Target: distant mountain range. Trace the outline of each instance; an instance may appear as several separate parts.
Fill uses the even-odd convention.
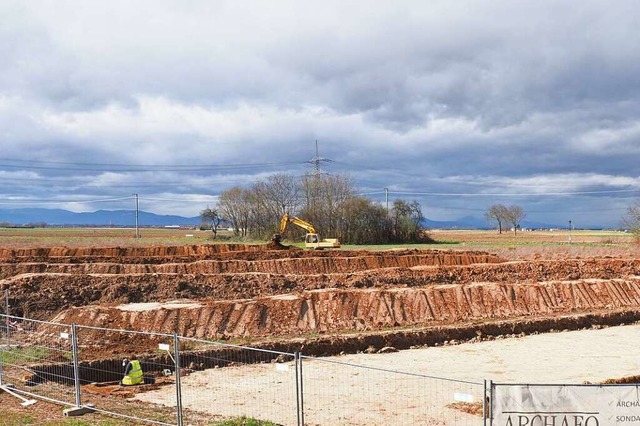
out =
[[[92,225],[101,226],[135,226],[135,210],[100,210],[93,212],[77,213],[60,209],[22,208],[23,209],[0,210],[0,223],[7,223],[19,226],[29,224],[45,223],[51,226],[60,226],[64,225],[71,226],[88,226]],[[159,215],[139,210],[139,226],[157,226],[178,225],[182,226],[199,225],[201,221],[199,217],[186,217],[174,215]]]
[[[60,209],[23,208],[21,209],[0,209],[0,223],[9,224],[20,226],[28,224],[46,224],[50,226],[135,226],[135,210],[100,210],[92,212],[77,213]],[[193,217],[186,217],[174,215],[160,215],[149,212],[139,211],[139,226],[169,226],[173,225],[186,226],[197,226],[201,222],[199,216]],[[426,219],[422,223],[424,227],[430,228],[453,229],[488,229],[493,227],[485,219],[471,216],[467,216],[453,221],[437,221]],[[562,228],[558,225],[524,221],[522,227],[537,229],[544,228]]]
[[[487,222],[486,219],[472,216],[466,216],[453,221],[435,221],[428,219],[423,220],[422,225],[427,228],[450,229],[491,229],[496,228],[496,224]],[[528,221],[522,221],[521,227],[529,229],[558,229],[563,228],[561,225],[538,222]]]

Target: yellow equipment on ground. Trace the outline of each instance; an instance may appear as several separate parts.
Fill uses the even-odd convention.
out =
[[[305,236],[305,247],[314,249],[335,248],[340,248],[340,243],[338,239],[320,239],[313,225],[303,220],[285,213],[282,217],[280,223],[280,233],[275,235],[273,239],[276,243],[280,243],[282,236],[286,230],[288,224],[291,223],[304,229],[308,232]]]

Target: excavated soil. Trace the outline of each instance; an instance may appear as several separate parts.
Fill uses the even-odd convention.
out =
[[[205,339],[277,340],[305,345],[319,334],[344,343],[345,350],[362,346],[348,344],[349,339],[395,333],[413,335],[413,344],[424,344],[430,329],[454,330],[508,322],[515,325],[543,320],[539,329],[551,328],[573,317],[580,326],[589,326],[589,318],[596,316],[622,319],[638,316],[640,302],[640,262],[633,258],[606,258],[506,261],[488,253],[475,251],[405,250],[379,251],[310,251],[265,245],[220,244],[165,247],[147,247],[0,249],[0,289],[9,289],[12,314],[62,323],[169,333]],[[129,343],[102,330],[83,330],[99,347],[96,356],[132,349]],[[58,332],[41,326],[41,336],[53,336]]]

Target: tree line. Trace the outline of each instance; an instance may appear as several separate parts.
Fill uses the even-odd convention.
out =
[[[220,195],[215,209],[207,208],[201,212],[201,218],[212,226],[223,220],[230,224],[235,236],[239,238],[268,239],[275,233],[279,232],[280,219],[286,213],[300,218],[312,224],[321,237],[338,238],[342,243],[361,244],[398,243],[415,242],[428,240],[421,225],[424,218],[419,203],[396,199],[388,211],[386,207],[356,193],[354,181],[347,176],[340,175],[306,174],[301,177],[285,174],[274,174],[247,187],[236,186],[224,191]],[[286,237],[294,241],[304,235],[304,230],[289,226]]]
[[[485,213],[485,217],[488,221],[497,223],[498,228],[500,235],[507,225],[510,225],[515,234],[520,226],[520,222],[524,219],[526,215],[522,207],[517,205],[513,205],[508,207],[502,204],[494,204],[488,208],[488,209]]]

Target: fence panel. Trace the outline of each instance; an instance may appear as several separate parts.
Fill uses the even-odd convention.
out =
[[[1,292],[0,290],[0,295],[2,298],[0,301],[0,314],[5,315],[10,315],[9,306],[9,290],[2,290]],[[1,328],[3,324],[0,324]]]
[[[213,420],[244,416],[286,425],[362,425],[412,424],[483,425],[484,384],[348,363],[333,359],[306,357],[295,354],[244,347],[172,335],[59,324],[0,315],[0,324],[9,324],[0,337],[0,361],[2,384],[13,383],[15,390],[26,397],[42,398],[70,406],[91,404],[100,412],[156,424],[209,424]],[[124,376],[123,357],[138,355],[147,385],[141,386],[121,386],[119,382]]]
[[[304,389],[304,418],[306,424],[375,425],[403,424],[478,425],[483,424],[482,411],[482,404],[484,396],[484,383],[477,383],[453,380],[405,372],[375,368],[320,358],[302,357],[302,373]]]
[[[296,366],[294,354],[254,349],[202,340],[186,338],[180,338],[180,357],[183,368],[181,378],[181,388],[184,424],[195,424],[203,415],[210,419],[222,419],[243,416],[263,420],[267,420],[284,425],[297,425]]]
[[[75,405],[76,397],[74,383],[74,372],[71,327],[67,325],[51,323],[4,315],[0,315],[0,323],[4,324],[2,340],[0,344],[0,361],[2,368],[2,383],[12,385],[17,393],[30,397],[36,397],[68,405]]]
[[[83,405],[91,404],[100,412],[157,424],[178,424],[176,381],[176,368],[173,358],[173,336],[166,334],[107,329],[87,326],[77,326],[79,354],[79,380]],[[122,359],[137,356],[142,368],[144,386],[122,386],[120,382],[124,378],[125,364]],[[142,406],[137,399],[144,399],[153,404],[157,404],[157,408]],[[152,395],[159,393],[168,396],[156,399]],[[105,352],[105,347],[110,347],[109,352]]]

